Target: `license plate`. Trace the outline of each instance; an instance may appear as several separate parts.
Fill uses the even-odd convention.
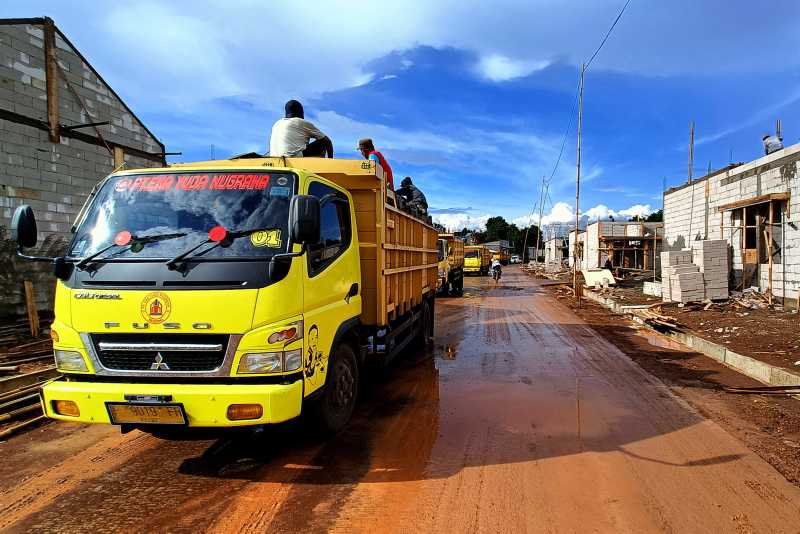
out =
[[[148,424],[162,424],[185,425],[186,419],[182,405],[178,404],[160,405],[144,404],[122,403],[108,403],[107,405],[111,422],[115,424],[133,424],[137,423]]]

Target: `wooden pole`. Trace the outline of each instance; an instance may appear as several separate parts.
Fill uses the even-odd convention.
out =
[[[38,315],[38,311],[36,305],[33,285],[30,281],[26,280],[24,282],[24,286],[26,302],[26,306],[28,318],[31,334],[34,339],[39,337],[40,328]]]
[[[577,272],[578,266],[579,218],[580,185],[581,167],[581,146],[582,124],[584,82],[586,65],[582,63],[580,72],[579,91],[578,110],[577,133],[576,172],[576,190],[575,213],[575,243],[573,253],[573,287],[579,308],[581,305],[581,293],[578,284],[578,279]]]
[[[546,198],[547,192],[549,188],[549,181],[546,181],[543,175],[543,188],[539,206],[538,230],[537,235],[536,246],[535,250],[537,257],[537,264],[538,262],[538,252],[540,244],[541,239],[542,227],[543,207],[544,199]]]
[[[49,140],[53,143],[60,143],[59,120],[58,75],[58,69],[56,53],[55,34],[55,24],[51,18],[45,17],[43,26],[44,40],[46,88],[46,98]]]
[[[770,200],[769,205],[769,220],[767,236],[768,267],[768,296],[769,304],[773,305],[773,246],[772,248],[773,235],[774,202]]]
[[[689,150],[688,159],[688,178],[687,183],[691,182],[693,175],[693,159],[694,139],[695,123],[692,121],[690,124]]]

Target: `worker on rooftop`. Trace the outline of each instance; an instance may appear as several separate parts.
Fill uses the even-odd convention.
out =
[[[304,110],[302,104],[296,100],[289,100],[285,105],[285,117],[276,121],[272,128],[270,140],[270,156],[301,157],[326,157],[333,158],[333,144],[329,137],[310,122],[304,119]],[[313,138],[314,142],[308,142]]]
[[[358,149],[364,158],[370,160],[375,161],[382,167],[387,184],[390,189],[394,190],[393,177],[392,170],[388,162],[382,154],[375,149],[372,139],[368,138],[363,138],[358,141]]]
[[[764,146],[765,155],[771,154],[784,148],[782,136],[766,134],[762,137],[763,146]]]

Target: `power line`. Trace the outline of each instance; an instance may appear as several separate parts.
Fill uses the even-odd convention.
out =
[[[585,69],[588,69],[589,66],[593,61],[603,47],[615,27],[621,18],[624,12],[629,4],[631,0],[627,0],[611,26],[605,35],[600,44],[590,58],[585,64]]]

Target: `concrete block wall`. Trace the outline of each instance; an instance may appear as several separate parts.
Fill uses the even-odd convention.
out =
[[[36,213],[39,233],[39,244],[34,253],[49,256],[61,254],[71,238],[70,230],[73,220],[94,185],[114,169],[114,158],[107,148],[68,137],[61,137],[60,143],[50,143],[47,131],[11,120],[0,119],[0,317],[24,313],[23,280],[33,280],[39,309],[51,309],[55,282],[49,264],[22,262],[15,257],[15,244],[10,239],[10,221],[15,208],[23,204],[31,205]],[[84,122],[110,121],[112,125],[100,127],[104,138],[108,141],[153,154],[163,151],[162,145],[136,118],[69,45],[57,34],[57,56],[59,64],[85,102],[89,112],[85,113],[62,81],[59,88],[60,123],[66,125]],[[0,25],[0,109],[47,121],[47,103],[44,68],[43,31],[40,25]],[[129,168],[159,166],[158,158],[148,158],[128,153],[123,157]],[[94,131],[89,128],[81,130],[94,137]]]
[[[766,194],[790,192],[789,217],[784,221],[785,245],[783,252],[786,269],[786,298],[797,299],[800,286],[800,211],[800,184],[797,174],[800,157],[800,143],[747,163],[716,174],[692,184],[671,190],[664,196],[664,250],[677,250],[691,246],[691,242],[703,239],[725,239],[729,245],[730,263],[736,282],[740,282],[742,274],[741,231],[720,226],[738,226],[741,221],[732,219],[732,212],[719,212],[717,208],[722,205]],[[783,296],[783,268],[778,265],[773,265],[773,293],[777,296]],[[759,267],[757,278],[761,292],[768,288],[768,276],[765,263]],[[707,219],[709,233],[704,236]]]

